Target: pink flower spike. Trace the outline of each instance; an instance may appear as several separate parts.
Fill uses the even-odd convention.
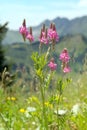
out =
[[[56,31],[57,30],[48,29],[48,36],[50,40],[50,41],[55,40],[56,42],[59,41],[59,37]]]
[[[47,35],[47,30],[46,28],[45,33],[41,28],[41,32],[40,37],[39,39],[40,43],[45,44],[49,44],[49,41]]]
[[[26,39],[26,35],[28,34],[28,31],[25,26],[21,26],[19,29],[19,31],[21,34],[25,42]]]
[[[57,69],[57,65],[58,64],[54,63],[54,59],[52,58],[49,63],[48,66],[51,70],[52,71],[56,70]]]
[[[19,31],[22,35],[26,35],[27,31],[28,31],[26,27],[26,22],[24,18],[22,25],[19,29]]]
[[[26,40],[26,36],[28,33],[28,31],[26,27],[26,23],[25,18],[24,20],[21,27],[19,29],[20,34],[21,33],[24,40],[25,41]]]
[[[27,27],[22,26],[19,28],[19,32],[24,35],[26,35],[28,32],[29,31],[25,28]]]
[[[67,68],[66,66],[63,70],[64,73],[68,73],[71,72],[71,68],[68,66]]]
[[[39,39],[40,41],[40,43],[47,44],[49,43],[48,39],[44,37],[43,37]]]
[[[69,62],[70,58],[70,57],[66,48],[64,48],[64,49],[60,55],[59,59],[63,62]]]
[[[27,39],[31,42],[35,41],[34,40],[33,34],[32,36],[29,32],[26,36]]]

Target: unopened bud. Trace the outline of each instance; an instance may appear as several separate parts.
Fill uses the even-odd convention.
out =
[[[32,27],[30,27],[30,33],[32,36]]]
[[[45,34],[45,38],[47,38],[47,29],[46,27]]]
[[[42,31],[45,32],[45,24],[43,24],[43,26]]]
[[[40,38],[42,38],[42,30],[44,29],[41,29]]]
[[[56,31],[56,28],[54,22],[53,25],[53,31]]]
[[[63,52],[67,53],[67,48],[64,48]]]
[[[23,26],[26,27],[26,20],[24,18],[23,22]]]
[[[53,25],[53,23],[50,24],[50,29],[52,29]]]

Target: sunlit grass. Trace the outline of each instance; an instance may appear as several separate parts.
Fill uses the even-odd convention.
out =
[[[19,85],[19,83],[18,85],[19,81],[17,81],[18,83],[16,83],[13,85],[12,92],[7,92],[9,93],[4,92],[2,88],[0,88],[0,123],[2,128],[7,129],[5,128],[21,129],[23,128],[27,130],[36,130],[37,127],[39,130],[39,127],[42,121],[41,120],[42,116],[41,118],[42,112],[41,113],[42,108],[41,101],[41,97],[39,89],[38,89],[35,93],[33,89],[28,89],[30,90],[26,92],[26,88],[28,90],[26,87],[22,89]],[[60,122],[60,130],[64,127],[64,129],[62,130],[70,130],[71,128],[74,130],[74,129],[85,130],[87,126],[86,125],[87,120],[86,116],[87,112],[87,89],[87,84],[86,80],[87,74],[83,73],[85,74],[79,75],[78,76],[78,81],[77,78],[72,80],[72,82],[64,89],[60,104],[59,109],[62,110],[67,110],[67,114],[68,115],[61,117]],[[46,95],[46,100],[45,105],[48,117],[49,127],[49,129],[53,129],[51,130],[57,129],[56,118],[56,116],[54,112],[55,111],[57,106],[54,107],[54,103],[57,101],[58,97],[55,96],[55,100],[54,98],[52,103],[52,95],[56,93],[56,89],[55,86],[52,88],[47,90]],[[79,104],[81,109],[79,114],[77,116],[73,116],[70,112],[73,106],[77,104]],[[62,125],[61,123],[63,123],[63,127]],[[68,122],[66,123],[63,122]]]

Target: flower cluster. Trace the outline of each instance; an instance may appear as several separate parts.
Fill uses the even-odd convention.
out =
[[[47,35],[47,27],[45,30],[45,25],[44,23],[42,30],[41,28],[41,32],[39,40],[41,44],[43,43],[44,44],[48,44],[49,42]]]
[[[48,30],[48,34],[49,40],[50,42],[54,42],[54,43],[59,41],[59,37],[56,30],[55,24],[51,23],[50,28]]]
[[[34,38],[32,34],[32,30],[31,26],[29,32],[28,29],[26,27],[26,23],[25,18],[22,25],[19,29],[20,34],[21,33],[24,40],[24,42],[27,38],[30,42],[34,41]]]
[[[56,70],[57,66],[58,65],[54,62],[54,58],[51,58],[50,62],[49,62],[48,66],[51,70],[52,71]]]
[[[52,22],[49,29],[45,28],[45,25],[43,25],[43,29],[42,27],[41,32],[39,40],[41,44],[47,44],[52,43],[53,47],[53,49],[55,44],[58,40],[59,42],[59,37],[56,31],[55,23],[54,25]]]
[[[51,23],[49,28],[47,29],[45,26],[45,24],[43,24],[43,27],[42,27],[39,39],[40,43],[40,48],[42,44],[46,44],[46,45],[50,43],[52,44],[54,50],[55,43],[59,41],[59,37],[57,33],[56,28],[54,23]],[[69,64],[70,58],[70,57],[66,48],[64,48],[64,49],[60,55],[59,59],[62,61],[62,68],[64,73],[67,73],[71,71],[71,67],[70,69],[68,62]],[[31,42],[35,39],[34,38],[32,34],[32,29],[30,26],[30,31],[28,31],[28,29],[26,27],[26,23],[25,18],[23,22],[23,23],[19,30],[20,33],[22,34],[24,41],[27,39]],[[54,58],[51,58],[50,63],[49,61],[48,66],[51,70],[52,71],[56,70],[57,66],[58,65],[54,62]]]
[[[59,59],[62,61],[62,68],[64,73],[67,73],[71,71],[71,69],[68,64],[70,60],[70,57],[66,48],[65,47],[60,55]]]

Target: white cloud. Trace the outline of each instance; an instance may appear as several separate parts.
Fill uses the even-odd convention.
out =
[[[79,7],[87,7],[87,0],[80,0],[78,4]]]

